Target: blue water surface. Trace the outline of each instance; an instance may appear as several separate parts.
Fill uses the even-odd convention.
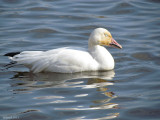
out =
[[[159,120],[160,118],[160,33],[160,0],[87,0],[28,0],[1,0],[0,3],[0,86],[0,119],[5,120],[108,120]],[[107,47],[113,56],[116,62],[116,66],[114,70],[110,71],[96,72],[86,72],[71,74],[45,73],[32,74],[23,66],[18,66],[8,69],[3,66],[10,62],[7,57],[2,55],[8,52],[12,52],[28,50],[47,50],[62,47],[70,46],[88,48],[88,38],[92,30],[98,27],[102,27],[106,28],[111,32],[113,37],[123,46],[122,50]]]

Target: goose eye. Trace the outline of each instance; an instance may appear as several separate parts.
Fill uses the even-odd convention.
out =
[[[105,37],[109,37],[107,36],[109,35],[105,34],[104,33]]]

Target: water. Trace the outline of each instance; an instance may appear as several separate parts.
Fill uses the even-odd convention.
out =
[[[113,71],[99,72],[87,72],[72,74],[43,73],[35,74],[29,73],[27,69],[22,66],[0,71],[0,119],[5,120],[64,120],[102,120],[106,119],[123,120],[160,120],[160,114],[160,59],[160,2],[157,0],[100,0],[98,1],[94,0],[90,1],[82,0],[73,1],[61,0],[0,0],[0,66],[2,70],[9,61],[3,54],[13,51],[34,50],[45,50],[62,47],[71,46],[87,48],[87,40],[91,31],[95,28],[100,27],[107,28],[112,34],[114,38],[124,47],[120,50],[113,48],[107,48],[112,54],[116,62],[116,66]]]

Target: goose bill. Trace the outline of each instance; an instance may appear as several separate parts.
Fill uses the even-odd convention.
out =
[[[115,42],[117,41],[112,38],[111,41],[110,45],[109,46],[117,48],[122,49],[122,47],[119,43]]]

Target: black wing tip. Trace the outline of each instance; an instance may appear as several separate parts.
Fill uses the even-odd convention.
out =
[[[12,57],[16,55],[22,53],[20,52],[12,52],[4,54],[4,56],[7,56]]]

